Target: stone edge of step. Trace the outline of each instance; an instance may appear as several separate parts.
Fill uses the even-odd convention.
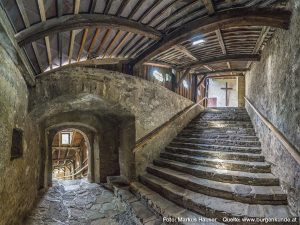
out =
[[[209,220],[210,219],[184,208],[165,198],[156,192],[139,182],[132,182],[130,185],[130,190],[139,198],[144,200],[150,208],[152,208],[157,213],[163,217],[172,219],[176,219],[175,220],[179,217],[187,218],[187,216],[190,218],[199,218],[199,216],[205,219]],[[200,224],[198,223],[191,223],[177,222],[173,222],[170,224],[177,225],[191,225]],[[222,223],[218,222],[214,221],[216,222],[207,222],[204,224],[209,225],[225,225]]]
[[[192,175],[180,172],[174,170],[153,165],[148,165],[147,170],[148,174],[165,179],[172,183],[171,179],[178,181],[178,185],[183,187],[188,187],[190,190],[210,196],[224,198],[241,202],[246,203],[253,204],[257,201],[257,204],[264,204],[277,205],[279,204],[286,205],[287,201],[286,196],[279,186],[258,186],[241,184],[237,184],[225,183],[217,181],[206,179],[199,178]],[[240,188],[251,189],[248,195],[244,193],[238,191]],[[276,194],[273,188],[280,189]],[[200,181],[195,183],[195,180]]]

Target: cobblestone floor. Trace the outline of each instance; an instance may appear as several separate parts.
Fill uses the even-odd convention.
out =
[[[122,203],[109,191],[100,185],[88,183],[86,180],[74,180],[72,181],[54,181],[53,185],[41,199],[36,208],[32,212],[32,213],[28,218],[25,225],[59,225],[63,224],[74,225],[136,225],[130,214]]]

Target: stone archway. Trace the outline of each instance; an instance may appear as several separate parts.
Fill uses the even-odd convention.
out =
[[[132,150],[135,143],[135,117],[131,114],[118,107],[118,105],[112,105],[97,96],[89,95],[67,96],[62,96],[37,107],[37,110],[32,111],[31,116],[40,119],[38,120],[41,139],[40,173],[39,178],[40,188],[46,188],[52,184],[52,155],[51,146],[54,136],[59,130],[73,128],[80,130],[85,133],[90,144],[90,157],[89,161],[90,169],[88,177],[89,181],[98,183],[106,181],[107,176],[114,176],[121,175],[130,180],[135,179],[135,164],[134,157]]]

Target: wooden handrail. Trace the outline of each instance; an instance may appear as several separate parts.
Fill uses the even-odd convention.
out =
[[[250,100],[245,97],[244,97],[246,101],[251,107],[257,115],[263,122],[272,132],[275,136],[283,145],[287,150],[293,157],[297,162],[299,165],[300,163],[300,154],[298,151],[280,131],[261,113],[260,113],[250,101]]]
[[[78,174],[88,167],[88,164],[86,165],[80,169],[80,170],[73,174],[67,176],[57,177],[58,178],[67,178],[72,177]]]
[[[144,144],[152,139],[163,130],[170,124],[175,120],[184,114],[185,114],[193,109],[197,106],[201,104],[207,97],[205,97],[199,101],[198,102],[187,107],[175,115],[167,121],[143,137],[141,138],[137,141],[134,149],[133,152],[134,153],[140,149],[140,147],[144,145]]]

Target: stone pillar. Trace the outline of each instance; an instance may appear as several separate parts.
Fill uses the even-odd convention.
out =
[[[245,98],[244,100],[245,92],[245,77],[243,76],[238,76],[237,78],[237,82],[238,98],[238,107],[245,107]]]

